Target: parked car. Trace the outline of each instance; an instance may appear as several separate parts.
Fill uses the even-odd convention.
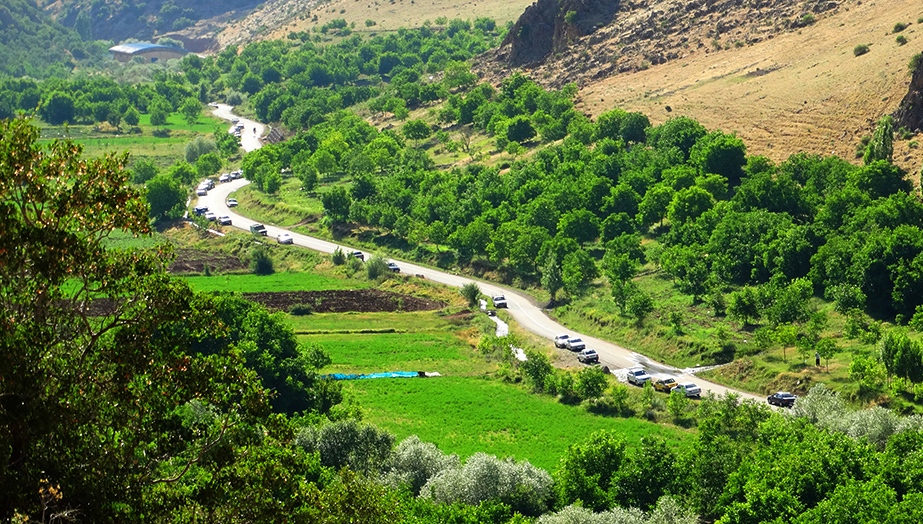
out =
[[[566,348],[572,351],[578,351],[586,349],[585,343],[581,339],[577,337],[573,337],[568,339],[565,343]]]
[[[585,363],[599,363],[599,357],[596,351],[592,349],[585,349],[577,354],[578,361]]]
[[[354,251],[349,254],[353,257],[363,261],[365,260],[364,254],[360,251]]]
[[[250,232],[254,234],[265,236],[269,235],[264,225],[258,223],[250,226]]]
[[[673,388],[679,385],[677,381],[673,377],[668,377],[668,378],[656,380],[653,384],[655,390],[662,392],[670,393]]]
[[[204,214],[204,218],[208,220],[209,221],[214,221],[217,219],[217,215],[213,212],[209,211]]]
[[[645,382],[651,381],[651,377],[642,367],[638,367],[628,369],[627,379],[629,383],[639,386],[643,387]]]
[[[231,119],[232,124],[237,124],[239,122],[239,118],[235,117]]]
[[[194,208],[193,213],[194,214],[198,216],[202,216],[203,215],[210,210],[207,206],[198,206]]]
[[[770,405],[774,405],[782,407],[793,407],[794,404],[797,398],[797,396],[788,392],[779,391],[779,392],[773,394],[768,397],[767,401]]]
[[[226,173],[225,173],[221,175],[220,174],[219,181],[221,183],[229,182],[231,179],[230,174]]]
[[[232,221],[230,217],[228,216],[219,216],[217,220],[219,224],[224,225],[231,225]]]
[[[690,383],[682,383],[678,385],[671,389],[671,394],[673,390],[674,391],[680,391],[684,393],[686,397],[691,398],[699,398],[701,394],[701,388],[693,383],[689,382]]]
[[[294,241],[292,236],[290,234],[286,233],[282,233],[277,236],[277,242],[280,244],[293,244]]]
[[[503,295],[498,295],[491,298],[494,304],[494,307],[498,308],[507,308],[508,306],[507,301]]]
[[[563,334],[555,337],[554,340],[554,345],[559,348],[565,348],[567,340],[571,337],[567,334]]]
[[[230,207],[235,207],[239,204],[238,203],[236,199],[228,199],[226,203],[227,206]]]
[[[230,173],[232,179],[238,179],[242,178],[243,174],[242,170],[238,169]]]
[[[203,187],[199,187],[198,189],[197,187],[196,194],[198,196],[206,196],[208,191],[207,189]]]
[[[400,272],[400,268],[397,264],[393,262],[389,262],[387,266],[389,270],[393,272],[398,273]]]

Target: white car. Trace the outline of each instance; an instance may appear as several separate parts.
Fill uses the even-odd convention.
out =
[[[206,196],[208,192],[208,190],[207,189],[203,187],[199,187],[198,189],[197,187],[196,194],[198,196]]]
[[[567,334],[563,334],[555,337],[554,340],[554,345],[559,348],[565,348],[567,340],[571,337]]]
[[[630,368],[627,373],[627,379],[629,383],[639,386],[644,386],[645,382],[648,382],[652,380],[651,376],[641,367],[634,368]]]
[[[670,390],[672,391],[679,391],[684,392],[686,397],[692,398],[696,398],[700,397],[701,393],[701,388],[693,383],[689,382],[687,383],[681,383]]]
[[[214,221],[217,219],[217,215],[213,212],[209,211],[204,214],[204,218],[208,220],[209,221]]]
[[[586,346],[582,339],[575,337],[568,339],[565,343],[566,348],[572,351],[580,351],[586,349]]]
[[[222,216],[217,218],[218,223],[221,225],[231,225],[232,221],[230,217],[228,216]]]
[[[507,308],[508,306],[507,301],[503,295],[499,295],[492,297],[494,307],[499,308]]]
[[[389,262],[387,265],[388,269],[393,272],[398,273],[400,272],[400,268],[397,264],[393,262]]]
[[[235,199],[228,199],[226,203],[228,207],[236,207],[238,204],[237,200]]]
[[[282,233],[278,235],[277,240],[279,244],[293,244],[293,238],[290,234],[286,233]]]
[[[228,182],[231,180],[230,175],[231,174],[225,173],[219,176],[219,182],[223,183]]]
[[[578,361],[584,363],[599,363],[599,357],[596,351],[592,349],[586,349],[577,354]]]

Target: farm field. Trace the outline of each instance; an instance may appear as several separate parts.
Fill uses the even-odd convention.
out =
[[[231,291],[245,293],[252,292],[307,291],[353,289],[369,287],[372,283],[367,281],[349,280],[314,273],[301,272],[297,273],[276,273],[269,275],[241,274],[231,274],[215,276],[183,276],[195,290],[204,292]]]
[[[523,389],[491,378],[445,376],[436,378],[379,379],[351,381],[347,386],[355,392],[364,413],[364,420],[392,432],[400,440],[412,435],[436,445],[445,452],[467,457],[479,451],[529,462],[550,472],[556,468],[560,457],[569,445],[585,440],[591,433],[602,429],[613,430],[624,436],[631,447],[643,438],[658,436],[674,447],[680,447],[692,433],[674,426],[659,425],[634,418],[617,418],[594,415],[579,407],[561,404],[546,396],[533,395]]]

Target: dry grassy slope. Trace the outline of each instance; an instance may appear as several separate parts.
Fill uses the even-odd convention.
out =
[[[870,135],[879,116],[893,112],[907,91],[910,78],[907,65],[912,55],[923,50],[923,26],[915,23],[923,13],[923,5],[905,0],[879,0],[850,5],[806,28],[745,47],[718,51],[692,50],[685,57],[635,73],[625,73],[586,83],[580,93],[582,110],[594,116],[616,107],[646,113],[655,124],[676,116],[690,116],[710,128],[737,133],[747,144],[749,153],[765,155],[778,162],[799,151],[822,154],[836,154],[855,162],[854,149],[863,135]],[[906,140],[895,142],[895,162],[910,171],[917,181],[923,160],[923,148],[910,149]],[[896,22],[912,23],[902,34],[910,41],[906,46],[897,46],[892,30]],[[859,44],[870,44],[871,52],[856,58],[852,49]],[[923,134],[910,139],[923,143]]]
[[[320,27],[334,19],[344,19],[350,24],[355,22],[355,31],[363,33],[389,31],[405,28],[419,27],[426,21],[435,22],[436,18],[443,16],[451,20],[457,18],[471,20],[480,17],[492,18],[502,25],[517,19],[532,0],[335,0],[328,1],[307,0],[278,0],[264,3],[262,8],[229,26],[217,36],[222,48],[231,43],[285,38],[290,32],[308,31],[315,27]],[[372,20],[377,25],[370,27],[366,26],[366,20]],[[317,21],[312,20],[316,14]]]

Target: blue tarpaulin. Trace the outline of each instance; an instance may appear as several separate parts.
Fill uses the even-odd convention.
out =
[[[398,371],[396,372],[389,372],[365,374],[348,374],[336,373],[325,375],[323,375],[323,378],[330,378],[334,380],[350,380],[363,379],[386,378],[408,378],[421,376],[420,372],[408,372]]]

